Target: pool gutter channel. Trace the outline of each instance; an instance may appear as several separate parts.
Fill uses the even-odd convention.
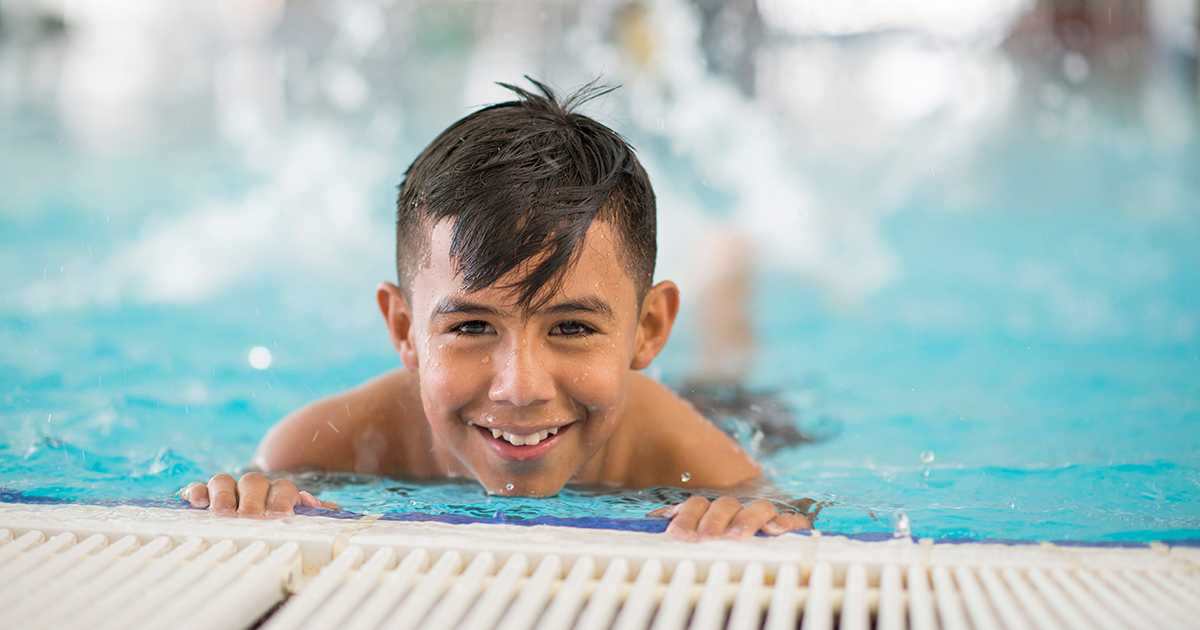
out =
[[[815,533],[745,541],[679,542],[660,534],[497,524],[457,525],[301,516],[270,520],[215,518],[202,511],[133,507],[0,504],[0,627],[158,627],[172,619],[188,628],[246,628],[291,595],[262,625],[269,630],[306,627],[539,628],[683,628],[756,627],[849,628],[1078,628],[1193,627],[1200,616],[1200,548],[1159,545],[1139,548],[971,543],[943,545],[909,539],[868,542]],[[113,614],[99,623],[44,606],[64,601],[80,607],[94,600]],[[139,586],[154,569],[163,575]]]

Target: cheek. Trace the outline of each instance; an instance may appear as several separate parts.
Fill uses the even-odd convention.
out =
[[[421,380],[422,396],[427,412],[452,413],[468,405],[480,395],[480,390],[486,396],[489,379],[486,367],[478,358],[468,358],[434,349],[421,365]]]
[[[572,380],[573,398],[587,407],[592,413],[603,413],[619,406],[624,399],[626,382],[628,377],[628,368],[621,363],[617,353],[606,354],[602,357],[598,357],[580,366]]]

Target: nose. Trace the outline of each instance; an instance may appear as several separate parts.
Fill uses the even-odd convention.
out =
[[[494,376],[489,396],[493,402],[505,402],[520,407],[535,405],[553,400],[557,394],[542,343],[515,340],[507,350],[503,362],[497,362],[498,370]]]

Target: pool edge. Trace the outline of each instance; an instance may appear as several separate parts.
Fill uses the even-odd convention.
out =
[[[1093,569],[1156,568],[1200,572],[1200,548],[1153,543],[1145,547],[1070,546],[1048,543],[1014,545],[985,541],[959,541],[955,544],[937,544],[931,539],[856,540],[819,531],[737,541],[686,542],[673,540],[662,534],[577,528],[554,525],[517,525],[498,523],[455,524],[380,520],[378,514],[351,519],[312,515],[259,520],[210,516],[206,511],[133,506],[47,505],[0,503],[0,526],[17,535],[34,529],[50,534],[70,532],[81,538],[98,532],[112,538],[134,535],[144,542],[163,535],[180,540],[195,536],[209,542],[228,538],[240,546],[261,540],[274,548],[293,541],[300,546],[305,574],[321,569],[350,544],[371,551],[385,547],[408,549],[457,550],[468,555],[484,551],[505,555],[521,552],[535,558],[553,553],[569,557],[591,556],[601,562],[614,557],[656,559],[670,566],[683,559],[723,560],[739,564],[752,561],[774,566],[789,562],[806,567],[822,562],[840,566],[855,564],[1034,566],[1049,569]]]

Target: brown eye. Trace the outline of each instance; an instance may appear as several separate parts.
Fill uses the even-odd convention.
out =
[[[559,324],[552,330],[552,334],[556,334],[564,336],[583,336],[594,332],[591,328],[577,321],[568,320]]]
[[[452,328],[451,332],[462,335],[481,335],[486,334],[491,331],[491,327],[488,323],[481,321],[468,321],[456,325]]]

